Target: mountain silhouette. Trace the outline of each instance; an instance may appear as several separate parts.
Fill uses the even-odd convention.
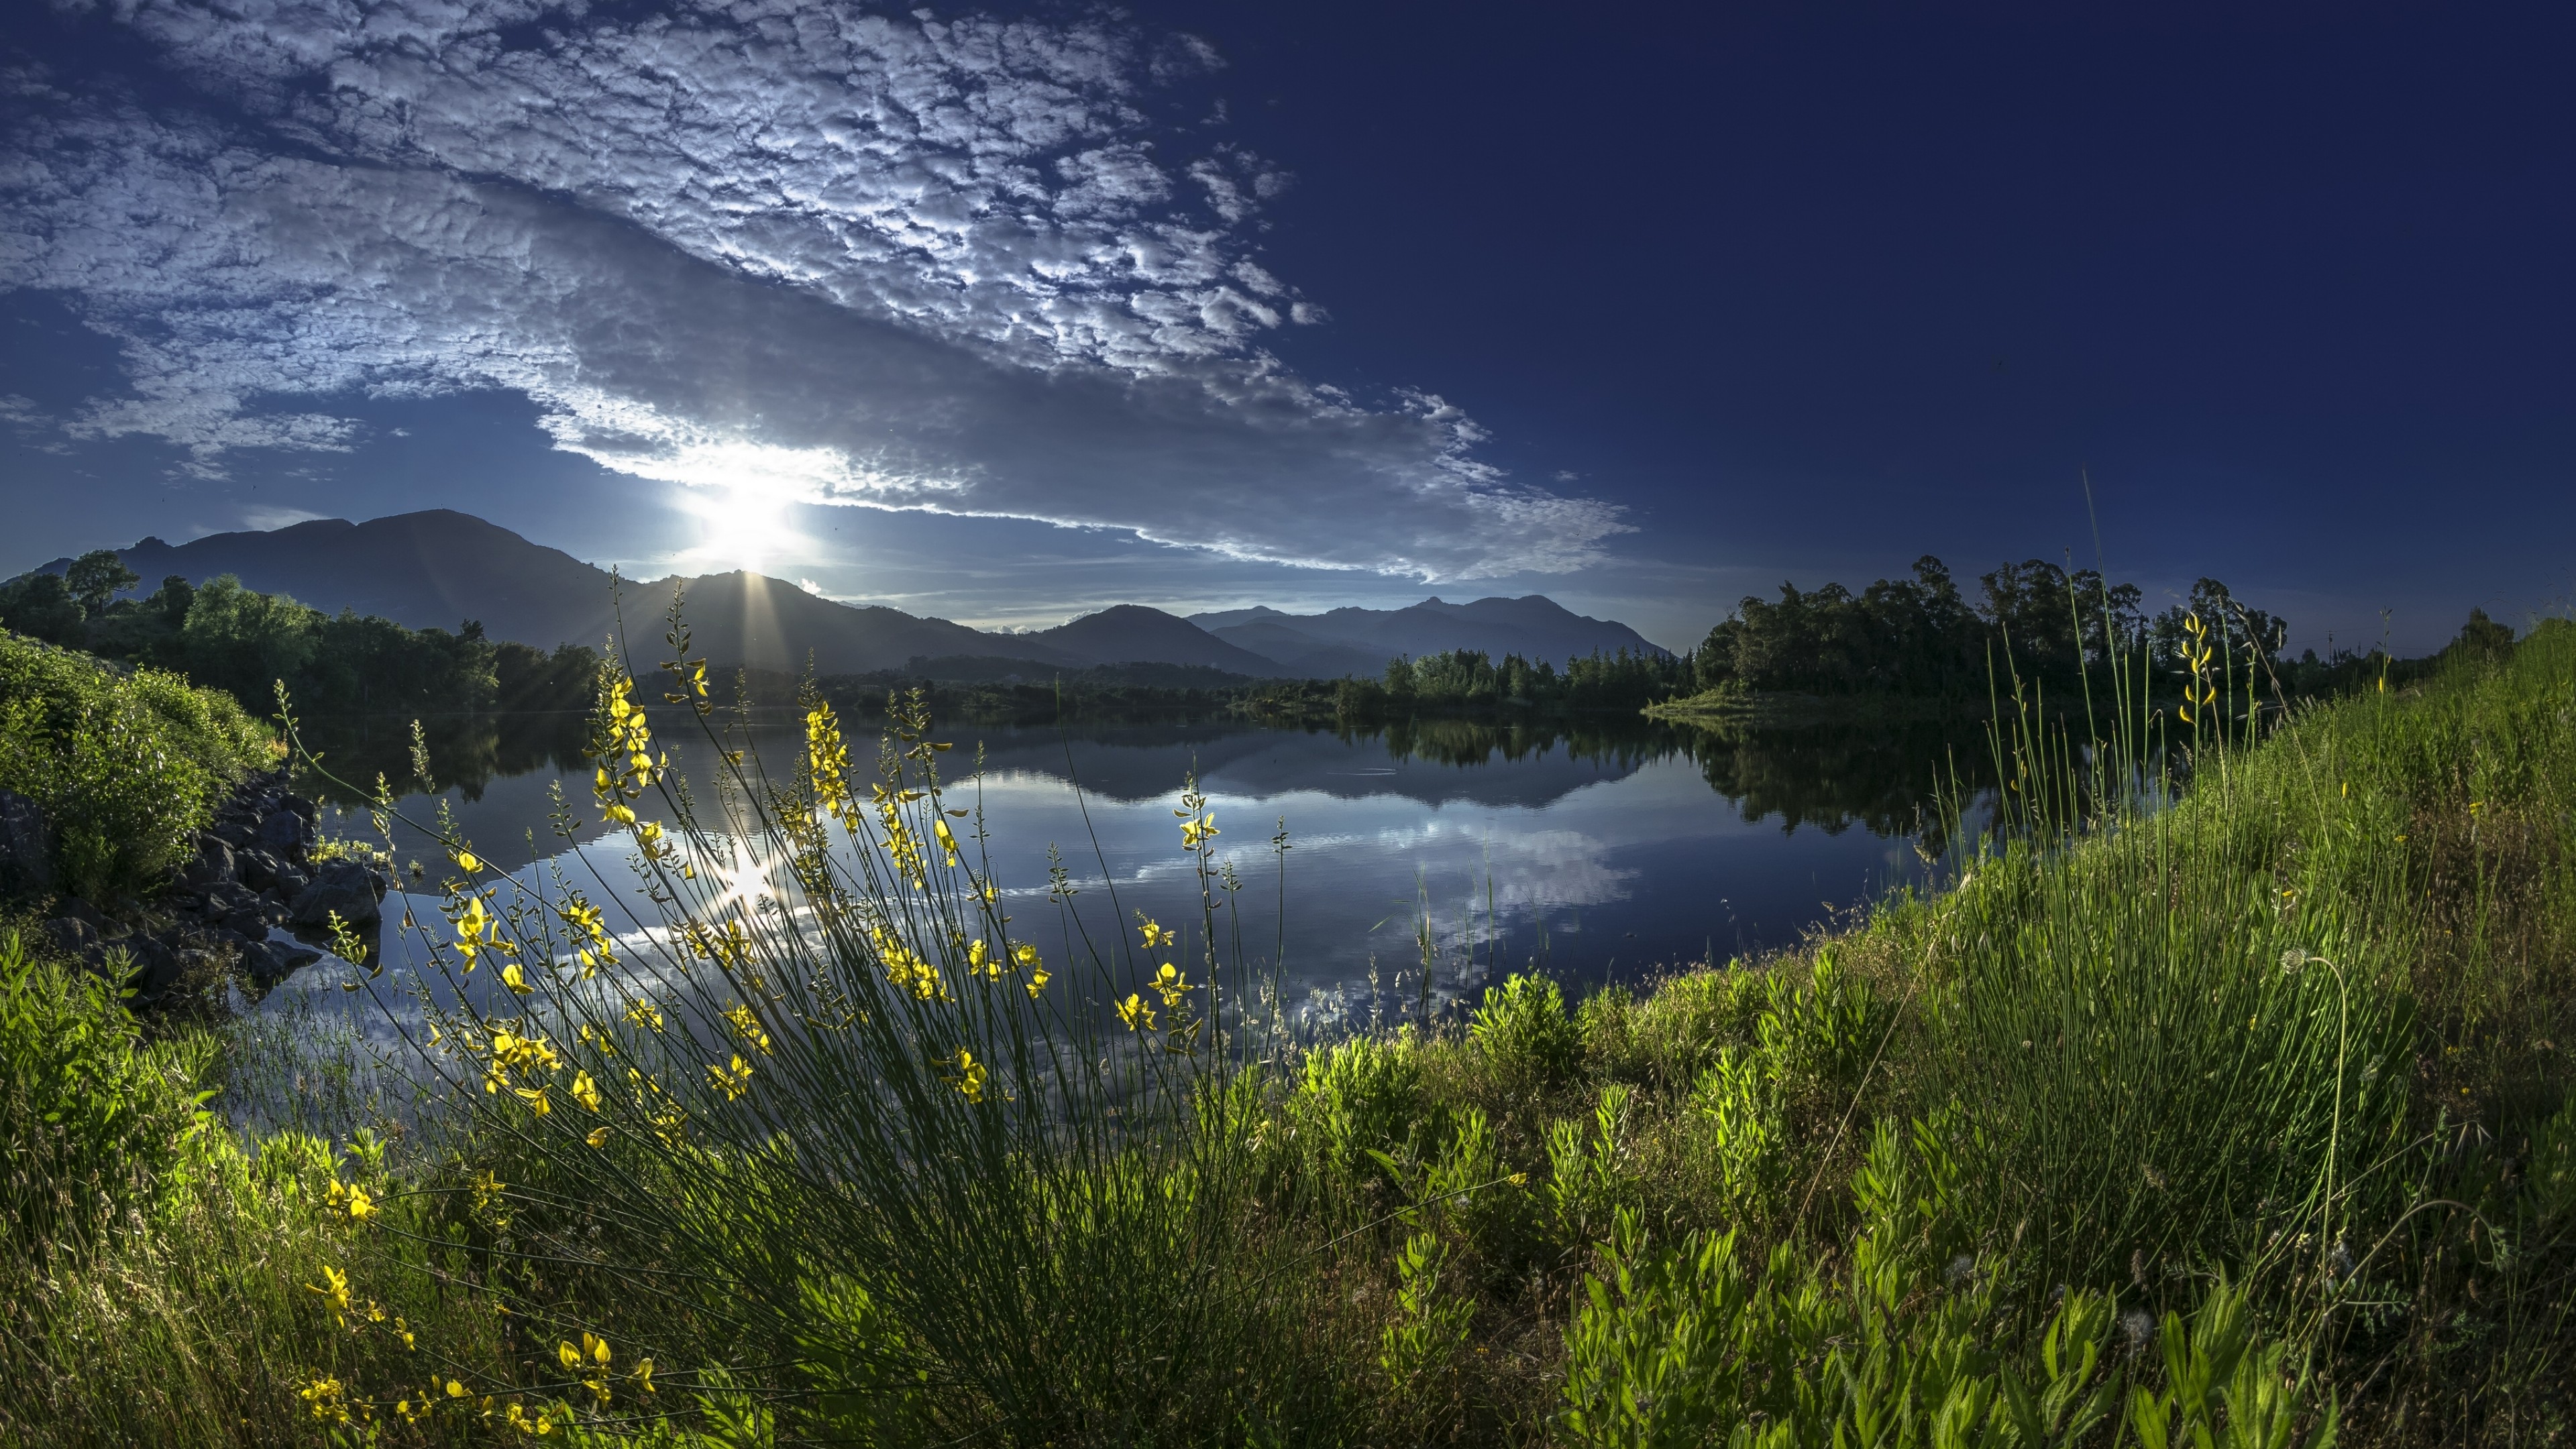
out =
[[[749,571],[630,581],[469,514],[437,509],[367,520],[315,519],[275,530],[220,533],[175,545],[150,537],[117,552],[148,592],[171,574],[199,583],[227,573],[260,592],[285,594],[318,609],[383,616],[408,627],[456,629],[473,619],[493,638],[549,647],[563,642],[599,645],[621,636],[636,660],[662,657],[667,610],[678,591],[695,651],[718,665],[834,674],[906,669],[914,660],[1018,661],[1031,673],[1133,663],[1203,666],[1246,677],[1376,676],[1390,657],[1466,647],[1560,661],[1598,649],[1661,653],[1625,625],[1575,615],[1542,596],[1450,604],[1436,598],[1399,610],[1340,609],[1303,617],[1264,607],[1182,617],[1141,605],[1118,605],[1046,630],[1004,635],[889,608],[831,601],[790,583]],[[64,557],[40,570],[61,573],[72,561]]]
[[[1293,615],[1265,607],[1195,614],[1188,619],[1217,637],[1316,677],[1377,672],[1388,658],[1465,648],[1556,663],[1594,653],[1668,654],[1624,624],[1575,614],[1541,594],[1515,598],[1491,597],[1457,605],[1435,597],[1395,611],[1347,607],[1315,615]],[[1377,662],[1354,668],[1363,657]]]

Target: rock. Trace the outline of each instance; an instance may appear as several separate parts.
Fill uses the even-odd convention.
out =
[[[321,926],[332,912],[354,927],[376,921],[385,884],[380,876],[354,860],[335,860],[320,865],[311,884],[295,899],[291,916],[297,924]]]
[[[291,793],[283,796],[280,803],[282,807],[300,816],[309,827],[318,822],[318,805],[313,800]]]
[[[179,878],[201,890],[219,881],[238,880],[241,876],[241,862],[233,853],[233,848],[214,835],[199,835],[197,839],[197,856],[179,871]]]
[[[280,808],[270,811],[260,823],[259,842],[284,859],[301,859],[310,843],[312,830],[310,823],[292,810]]]
[[[41,810],[32,799],[7,791],[0,791],[0,895],[40,895],[52,889],[53,877],[47,834]]]
[[[246,848],[256,843],[257,834],[248,823],[236,820],[228,820],[217,823],[207,832],[233,848]]]
[[[88,921],[68,916],[43,921],[39,928],[60,951],[77,956],[96,949],[101,943],[100,935]]]
[[[236,857],[238,875],[243,884],[254,891],[268,891],[277,885],[280,861],[264,849],[251,849],[239,853]]]
[[[290,864],[281,864],[276,873],[275,891],[281,899],[292,902],[311,884],[311,875],[300,867]]]
[[[123,934],[122,928],[115,925],[86,900],[77,896],[65,898],[60,904],[61,915],[85,923],[98,935],[104,937]]]
[[[148,935],[138,934],[123,945],[133,965],[131,985],[143,998],[157,998],[179,979],[180,971],[179,953],[164,941]]]

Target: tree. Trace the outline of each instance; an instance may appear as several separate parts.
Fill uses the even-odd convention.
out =
[[[85,618],[95,618],[102,614],[116,595],[138,584],[141,580],[114,551],[101,549],[84,554],[70,565],[64,576],[68,592],[80,604]]]

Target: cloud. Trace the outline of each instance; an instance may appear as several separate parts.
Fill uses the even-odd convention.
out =
[[[1515,483],[1473,456],[1483,435],[1459,409],[1424,391],[1368,403],[1294,374],[1261,344],[1265,333],[1323,316],[1256,257],[1260,210],[1287,179],[1241,148],[1156,131],[1153,92],[1219,62],[1202,43],[1151,40],[1116,20],[1056,24],[895,18],[842,6],[756,0],[620,21],[523,4],[121,1],[112,12],[229,110],[156,108],[100,84],[70,95],[33,71],[9,81],[14,140],[0,157],[0,283],[58,292],[125,349],[133,396],[95,401],[66,424],[80,436],[151,434],[179,443],[206,473],[234,448],[347,449],[358,426],[317,409],[334,395],[409,396],[503,387],[534,398],[557,445],[633,476],[789,498],[1111,528],[1232,557],[1442,579],[1581,568],[1624,528],[1615,505]]]

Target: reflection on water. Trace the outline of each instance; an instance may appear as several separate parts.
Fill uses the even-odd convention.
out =
[[[937,732],[956,741],[951,777],[981,766],[969,793],[991,827],[991,862],[1026,930],[1068,959],[1078,936],[1115,934],[1140,910],[1167,921],[1197,919],[1197,894],[1168,806],[1193,770],[1224,831],[1222,857],[1247,885],[1237,898],[1246,954],[1276,966],[1290,997],[1352,1002],[1418,991],[1424,927],[1445,989],[1534,963],[1574,982],[1635,978],[1680,963],[1783,947],[1837,914],[1922,877],[1919,842],[1937,790],[1980,786],[1987,759],[1982,732],[1914,726],[1838,731],[1716,731],[1642,721],[1572,726],[1426,721],[1355,733],[1205,721],[1037,727],[960,723]],[[423,721],[430,770],[452,820],[483,856],[510,870],[567,855],[550,822],[561,801],[591,817],[584,720],[568,714]],[[305,735],[341,779],[417,790],[408,720],[311,721]],[[802,751],[793,716],[778,714],[751,726],[752,745],[781,770]],[[685,717],[656,727],[684,771],[696,776],[709,748]],[[1056,921],[1046,893],[1051,845],[1070,868],[1080,920]],[[353,810],[341,828],[365,831],[361,794],[316,780],[318,796]],[[436,858],[423,836],[398,825],[396,861]],[[435,818],[432,798],[414,792],[401,807],[415,821]],[[306,971],[291,990],[328,989],[328,971]],[[436,919],[426,895],[410,898],[419,918]],[[1290,848],[1282,859],[1271,838],[1284,828]],[[590,818],[575,839],[602,835]]]

